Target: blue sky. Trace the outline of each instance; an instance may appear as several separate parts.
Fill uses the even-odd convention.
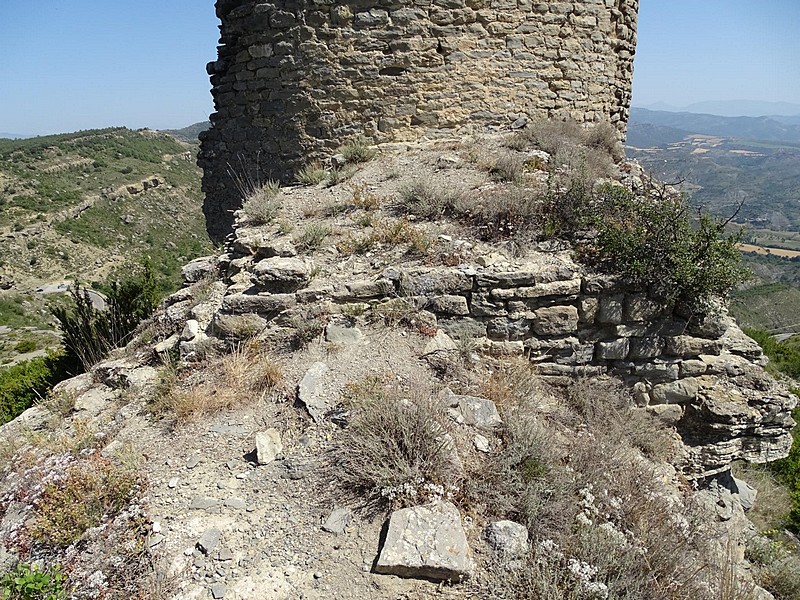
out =
[[[638,39],[635,63],[633,101],[637,106],[661,102],[677,106],[683,106],[699,101],[740,99],[800,103],[800,0],[640,0]]]
[[[218,28],[212,0],[0,0],[0,132],[28,134],[63,132],[96,127],[123,125],[133,128],[147,127],[162,128],[182,127],[206,119],[213,108],[205,65],[216,58]]]
[[[213,108],[204,64],[215,59],[218,31],[212,0],[0,0],[0,133],[41,134],[115,125],[161,128],[181,127],[206,119]],[[633,102],[642,106],[660,102],[680,106],[703,100],[747,99],[800,102],[800,0],[641,0]]]

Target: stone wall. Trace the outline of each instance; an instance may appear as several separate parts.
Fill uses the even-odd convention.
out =
[[[324,158],[342,143],[359,135],[375,143],[454,134],[490,128],[522,127],[528,119],[570,117],[581,123],[612,122],[623,136],[629,113],[638,0],[586,0],[571,2],[539,2],[535,0],[359,0],[335,3],[330,0],[217,0],[217,13],[222,23],[218,60],[208,65],[215,105],[211,129],[203,134],[199,163],[204,170],[205,212],[210,235],[218,241],[231,231],[232,211],[241,204],[241,196],[229,174],[230,169],[252,182],[292,178],[295,169],[310,160]]]
[[[589,274],[565,252],[531,253],[524,262],[503,266],[426,267],[413,265],[387,268],[378,276],[366,279],[314,275],[319,269],[311,260],[298,257],[289,244],[267,240],[258,229],[241,228],[217,264],[202,259],[184,271],[188,281],[198,281],[207,269],[217,269],[226,280],[224,291],[212,308],[193,309],[201,330],[219,338],[234,340],[244,334],[279,339],[301,321],[324,322],[357,314],[364,320],[406,321],[429,336],[440,330],[447,334],[443,345],[433,338],[430,353],[433,365],[458,351],[453,340],[463,340],[462,346],[501,356],[526,356],[544,380],[568,384],[583,376],[618,375],[631,386],[637,407],[675,426],[685,445],[685,472],[691,476],[706,476],[725,471],[736,458],[760,463],[784,457],[792,443],[790,413],[796,400],[764,373],[761,349],[722,311],[715,316],[691,316],[653,291],[632,289],[605,275]],[[192,343],[187,343],[183,353],[192,352]]]

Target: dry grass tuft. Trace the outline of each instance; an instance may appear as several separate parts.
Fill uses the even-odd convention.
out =
[[[153,407],[154,412],[173,415],[179,425],[205,416],[232,409],[243,404],[262,399],[269,393],[280,388],[283,382],[283,376],[280,366],[254,343],[238,346],[229,354],[212,358],[204,371],[203,381],[194,382],[190,376],[181,382],[180,374],[167,369],[164,381],[154,400]]]
[[[336,485],[345,492],[359,497],[372,507],[413,505],[423,503],[435,497],[445,497],[454,490],[460,475],[454,463],[454,442],[448,431],[448,424],[443,405],[426,390],[417,387],[413,393],[405,394],[372,377],[364,382],[357,382],[349,387],[346,400],[353,416],[347,427],[338,437],[329,455]]]
[[[256,188],[249,192],[244,198],[242,208],[251,224],[262,225],[270,223],[276,216],[280,208],[280,204],[276,199],[279,192],[279,183],[275,181],[270,180],[262,187]]]

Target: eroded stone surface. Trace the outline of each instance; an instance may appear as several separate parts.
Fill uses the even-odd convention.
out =
[[[398,510],[391,514],[387,535],[375,568],[380,573],[411,577],[458,581],[469,577],[475,569],[458,509],[449,502],[439,501],[431,504]]]

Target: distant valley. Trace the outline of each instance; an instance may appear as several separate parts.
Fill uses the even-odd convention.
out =
[[[635,159],[656,176],[667,181],[679,183],[695,206],[704,208],[723,219],[737,212],[733,226],[744,226],[745,261],[756,275],[747,288],[736,292],[732,309],[743,325],[766,328],[777,333],[800,331],[800,259],[796,254],[800,249],[800,117],[728,117],[704,114],[657,111],[633,108],[629,124],[626,154]]]
[[[49,299],[35,290],[73,280],[99,289],[148,259],[156,271],[163,292],[178,286],[180,267],[190,259],[213,250],[206,234],[201,207],[200,171],[196,164],[197,130],[189,128],[169,134],[150,130],[132,131],[121,127],[17,140],[0,139],[0,331],[0,364],[19,357],[14,348],[25,348],[25,359],[54,343],[54,325],[45,306]],[[21,344],[33,338],[35,345]]]

